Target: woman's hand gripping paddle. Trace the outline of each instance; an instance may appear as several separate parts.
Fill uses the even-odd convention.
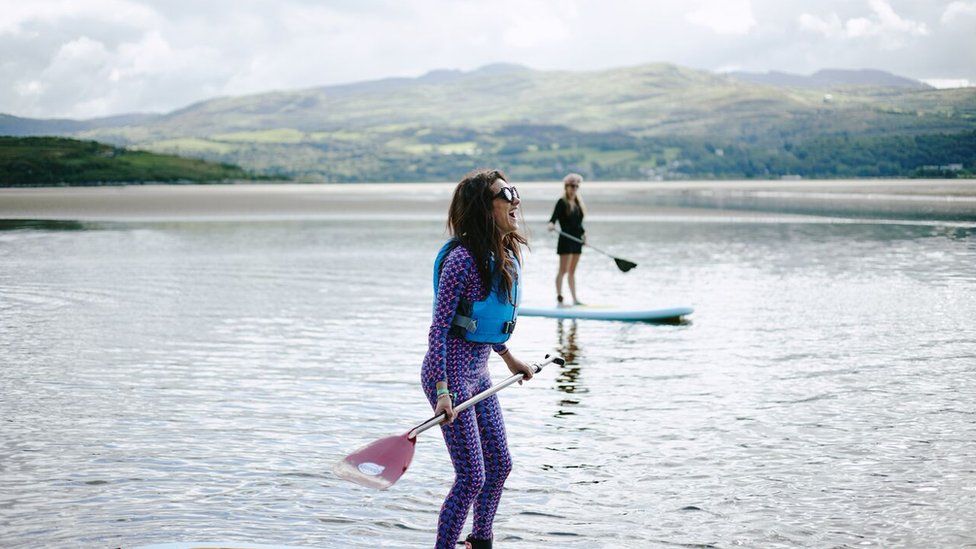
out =
[[[588,246],[596,251],[601,253],[613,259],[619,269],[623,272],[627,272],[637,266],[637,264],[633,262],[620,258],[614,256],[600,249],[593,246],[574,236],[568,234],[560,230],[558,233],[563,236],[578,243]]]
[[[367,487],[384,490],[395,484],[406,471],[412,460],[417,436],[428,429],[443,422],[447,417],[442,413],[433,417],[402,435],[382,438],[357,450],[335,465],[334,472],[340,477]],[[459,413],[490,396],[522,379],[523,374],[519,373],[511,376],[503,381],[455,406],[454,411]],[[545,356],[546,360],[533,366],[536,373],[540,372],[548,364],[555,363],[561,366],[565,363],[564,358]]]

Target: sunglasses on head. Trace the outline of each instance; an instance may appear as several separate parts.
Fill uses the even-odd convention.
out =
[[[510,203],[513,203],[516,199],[520,198],[519,194],[517,190],[513,185],[508,187],[502,187],[502,189],[492,197],[492,199],[501,198]]]

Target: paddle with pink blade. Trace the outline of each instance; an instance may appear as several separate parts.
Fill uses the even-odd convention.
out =
[[[377,440],[357,450],[336,464],[333,470],[339,477],[367,487],[384,490],[395,484],[406,471],[412,460],[418,435],[445,420],[447,415],[442,413],[429,419],[402,435],[392,436]],[[519,373],[508,377],[503,381],[455,406],[454,410],[459,413],[522,379],[523,374]],[[560,357],[546,355],[544,362],[532,365],[536,374],[547,365],[553,363],[562,365],[566,362]]]

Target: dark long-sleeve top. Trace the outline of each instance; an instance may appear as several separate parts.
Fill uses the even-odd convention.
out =
[[[557,202],[549,221],[551,223],[555,223],[558,219],[561,231],[576,237],[581,238],[585,232],[585,230],[582,225],[584,214],[581,208],[577,207],[572,212],[568,212],[567,202],[564,198],[560,198]]]

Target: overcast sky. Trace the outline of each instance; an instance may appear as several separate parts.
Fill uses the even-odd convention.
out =
[[[538,69],[589,70],[663,61],[708,70],[782,70],[807,74],[822,68],[877,68],[943,85],[976,83],[976,0],[551,0],[438,1],[368,0],[313,1],[309,0],[0,0],[0,112],[33,117],[90,117],[127,112],[164,112],[216,95],[238,95],[278,89],[292,89],[396,76],[417,76],[436,68],[472,69],[493,62],[519,63]]]

